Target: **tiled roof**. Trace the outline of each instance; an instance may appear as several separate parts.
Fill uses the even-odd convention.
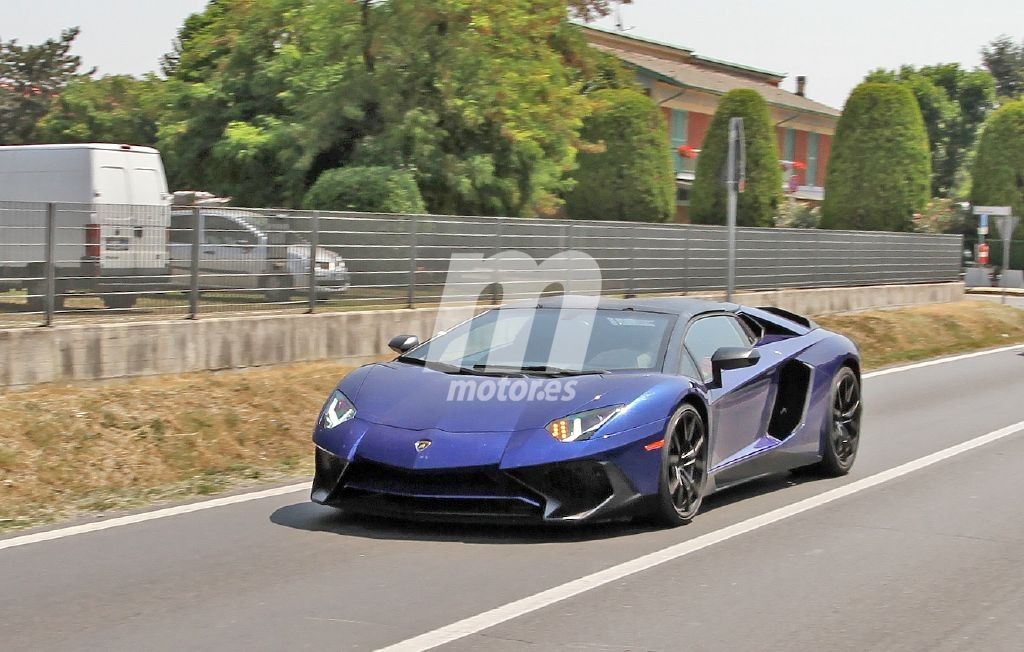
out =
[[[633,51],[628,47],[616,47],[603,43],[593,43],[592,45],[615,56],[621,60],[668,83],[710,92],[716,94],[723,94],[734,89],[747,88],[758,91],[768,103],[775,106],[834,117],[840,116],[841,112],[835,108],[785,90],[768,82],[744,75],[734,74],[711,67],[717,65],[741,68],[733,64],[727,64],[691,55],[695,61],[704,61],[705,65],[689,63],[681,59],[659,57]]]

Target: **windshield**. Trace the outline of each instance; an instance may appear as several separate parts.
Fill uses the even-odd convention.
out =
[[[506,308],[487,312],[437,337],[407,354],[401,359],[469,369],[588,372],[660,369],[674,318],[664,314],[628,311],[544,308]]]

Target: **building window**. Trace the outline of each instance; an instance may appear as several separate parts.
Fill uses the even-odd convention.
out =
[[[796,130],[788,128],[784,130],[784,144],[783,159],[787,161],[795,161],[796,152]]]
[[[673,109],[671,113],[671,123],[670,128],[671,142],[676,172],[679,173],[683,172],[686,161],[678,152],[679,147],[687,144],[688,140],[688,111]]]
[[[807,162],[806,185],[811,186],[818,186],[818,170],[820,142],[819,134],[815,133],[808,133],[808,149]]]

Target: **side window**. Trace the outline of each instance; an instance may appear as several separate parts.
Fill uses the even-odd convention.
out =
[[[701,378],[706,382],[710,382],[713,377],[712,373],[711,358],[717,350],[723,347],[750,347],[750,338],[748,334],[734,317],[725,315],[717,315],[699,319],[691,324],[684,338],[684,346],[690,353],[697,364]]]
[[[169,233],[169,241],[173,244],[191,244],[192,240],[192,233],[193,215],[172,215]]]
[[[256,238],[252,233],[235,222],[222,216],[207,216],[205,218],[204,243],[214,245],[232,245],[243,244],[256,244]]]

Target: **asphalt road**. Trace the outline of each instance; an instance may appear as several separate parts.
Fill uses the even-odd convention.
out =
[[[678,650],[683,649],[1020,650],[1024,630],[1024,428],[1004,430],[1024,420],[1024,348],[867,378],[864,440],[855,472],[842,480],[800,481],[785,475],[714,496],[691,526],[665,531],[620,524],[575,531],[418,525],[349,519],[307,502],[307,493],[297,492],[0,550],[0,648],[7,650],[89,649],[172,650],[376,649],[401,642],[598,572],[686,542],[711,540],[731,526],[846,487],[851,494],[617,579],[552,604],[512,606],[490,626],[459,625],[466,635],[439,648],[449,650]],[[867,478],[1003,428],[1003,438],[885,481]]]

